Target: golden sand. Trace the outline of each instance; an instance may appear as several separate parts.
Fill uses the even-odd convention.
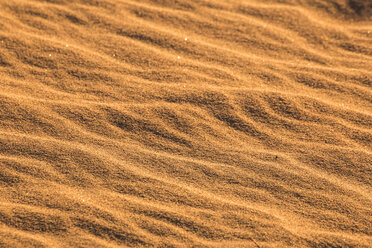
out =
[[[0,247],[96,247],[372,247],[372,2],[368,0],[42,0],[0,0]]]

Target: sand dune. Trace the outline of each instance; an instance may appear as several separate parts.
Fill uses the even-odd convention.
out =
[[[361,0],[139,0],[8,0],[0,2],[0,247],[372,247],[372,2]]]

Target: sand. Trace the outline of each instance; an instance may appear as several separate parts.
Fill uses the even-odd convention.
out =
[[[372,2],[367,0],[70,0],[0,0],[0,247],[103,247],[372,247]]]

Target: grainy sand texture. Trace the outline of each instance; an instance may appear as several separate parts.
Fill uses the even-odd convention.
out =
[[[100,248],[139,247],[274,247],[372,247],[372,0],[0,0],[0,248],[48,247],[53,248],[86,247]]]

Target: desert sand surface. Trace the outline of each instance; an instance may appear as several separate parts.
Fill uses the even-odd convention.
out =
[[[70,0],[0,0],[0,248],[49,247],[54,248],[83,247],[372,247],[372,0]]]

